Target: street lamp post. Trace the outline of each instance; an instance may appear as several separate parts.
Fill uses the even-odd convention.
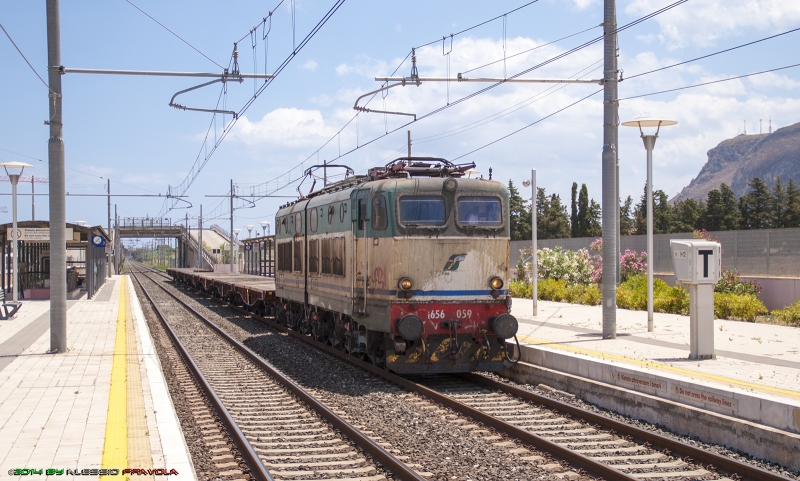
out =
[[[647,153],[647,180],[646,189],[647,211],[647,297],[648,319],[648,332],[652,332],[654,328],[653,313],[653,264],[655,257],[653,250],[653,224],[652,155],[658,135],[661,126],[668,126],[677,124],[677,121],[653,117],[639,117],[630,121],[622,123],[623,126],[634,127],[638,127]],[[656,134],[644,134],[642,127],[656,127]]]
[[[537,223],[537,204],[536,191],[537,187],[536,178],[536,169],[532,169],[531,174],[531,180],[524,180],[522,185],[526,187],[530,186],[532,194],[531,200],[532,222],[532,249],[531,262],[532,264],[531,277],[533,312],[533,317],[538,316],[538,268]]]
[[[19,239],[17,223],[17,186],[20,177],[25,168],[33,168],[33,166],[26,163],[13,161],[11,162],[5,162],[0,164],[5,170],[12,184],[12,207],[13,225],[11,238],[13,245],[13,262],[12,266],[13,270],[13,280],[12,301],[18,301],[19,284],[18,265],[18,241]]]

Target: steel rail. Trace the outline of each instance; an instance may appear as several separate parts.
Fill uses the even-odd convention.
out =
[[[649,444],[659,449],[668,450],[689,457],[698,462],[713,465],[720,470],[732,474],[736,474],[746,479],[776,481],[785,481],[787,478],[759,467],[737,461],[719,454],[688,445],[680,441],[615,420],[594,412],[556,400],[476,374],[468,374],[460,376],[470,382],[507,393],[590,422],[631,437],[638,441]]]
[[[649,431],[555,400],[474,374],[461,376],[471,381],[501,390],[547,407],[602,426],[658,447],[669,450],[675,454],[708,464],[712,464],[719,471],[740,476],[744,479],[775,481],[785,481],[789,479],[767,470],[689,445],[662,435]],[[493,427],[495,422],[500,426],[506,425],[513,429],[508,431],[498,428],[494,428],[516,437],[516,431],[522,431],[526,436],[533,436],[542,441],[542,450],[550,452],[551,442],[464,405],[446,396],[368,363],[364,362],[309,337],[235,305],[225,303],[231,308],[251,316],[270,326],[315,346],[329,353],[408,389],[448,406],[469,416],[471,411],[478,413],[475,419]],[[568,456],[579,456],[589,461],[589,468],[577,465],[590,472],[595,465],[610,467],[572,451],[568,451]],[[639,479],[616,470],[611,475],[620,477],[611,477],[597,473],[607,479]],[[567,449],[558,445],[554,445],[559,452]],[[489,422],[481,420],[489,417]],[[561,458],[568,462],[572,462],[566,458]]]
[[[167,321],[165,316],[133,270],[132,274],[171,338],[176,348],[184,359],[194,377],[207,396],[244,460],[250,470],[250,474],[258,481],[274,481],[264,466],[258,455],[224,405],[187,350],[180,341],[176,334]]]
[[[353,441],[395,475],[399,479],[411,481],[427,481],[405,464],[339,416],[293,381],[275,369],[249,348],[232,337],[221,328],[176,295],[145,274],[148,278],[185,308],[200,319],[223,338],[252,361],[329,422],[337,429]]]
[[[258,319],[268,325],[317,347],[328,353],[338,357],[388,380],[408,390],[419,394],[476,420],[496,430],[507,434],[511,436],[567,462],[574,467],[583,469],[593,476],[601,477],[609,481],[634,481],[636,478],[541,437],[500,420],[466,405],[426,387],[413,382],[371,364],[359,360],[327,345],[314,340],[309,337],[239,307],[227,304],[232,308]]]

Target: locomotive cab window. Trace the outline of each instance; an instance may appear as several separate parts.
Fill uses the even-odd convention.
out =
[[[407,226],[442,226],[446,224],[446,216],[445,199],[440,196],[404,196],[399,200],[400,222]]]
[[[468,226],[487,227],[497,227],[502,226],[503,222],[501,201],[498,197],[484,196],[462,196],[457,199],[457,204],[458,220],[460,224]]]
[[[373,230],[385,230],[388,225],[388,220],[386,202],[385,196],[381,195],[373,198],[372,203],[372,222],[371,226]]]

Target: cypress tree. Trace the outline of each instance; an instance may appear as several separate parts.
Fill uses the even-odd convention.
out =
[[[577,215],[578,233],[577,237],[587,237],[589,234],[589,201],[588,190],[586,184],[582,184],[578,198],[578,208]]]
[[[576,182],[573,182],[571,190],[571,214],[570,218],[571,232],[571,237],[580,237],[577,232],[578,226],[578,218],[577,195],[577,191],[578,187]]]

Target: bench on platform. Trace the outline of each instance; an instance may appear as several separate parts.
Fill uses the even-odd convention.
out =
[[[22,303],[19,301],[6,301],[5,296],[5,291],[2,289],[0,289],[0,304],[2,304],[2,311],[0,311],[0,320],[7,320],[13,317],[16,313],[22,306]]]

